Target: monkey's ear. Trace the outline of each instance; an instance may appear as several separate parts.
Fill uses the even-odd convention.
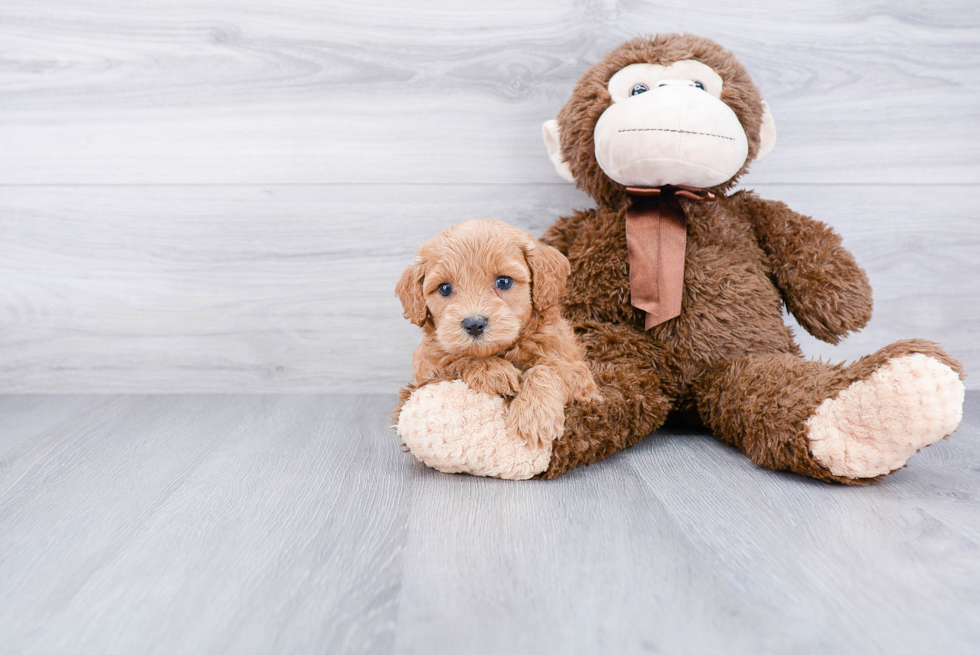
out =
[[[559,303],[565,292],[567,280],[570,273],[570,265],[568,259],[559,251],[553,247],[542,243],[536,240],[532,240],[525,246],[525,256],[531,272],[532,298],[532,304],[536,310],[542,311]]]
[[[420,262],[416,262],[405,270],[396,286],[396,293],[403,307],[404,315],[409,321],[418,326],[423,326],[428,317],[428,311],[425,301],[423,290],[424,271]]]
[[[574,182],[575,180],[570,170],[569,164],[562,159],[561,146],[559,131],[557,120],[554,119],[546,121],[543,125],[543,135],[546,146],[548,150],[549,157],[553,164],[557,173],[564,179],[569,182]]]
[[[762,100],[763,110],[762,124],[760,130],[760,145],[755,161],[759,161],[768,155],[773,148],[776,142],[776,130],[774,120],[770,112],[768,104]]]

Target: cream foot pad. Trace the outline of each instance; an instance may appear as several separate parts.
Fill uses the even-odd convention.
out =
[[[916,451],[941,439],[955,431],[961,421],[965,389],[956,372],[937,360],[922,354],[912,354],[889,361],[866,379],[853,383],[835,398],[825,400],[806,423],[812,453],[815,459],[836,475],[853,478],[868,478],[886,474],[903,466]]]
[[[547,469],[551,455],[551,443],[539,448],[533,448],[508,430],[506,424],[506,409],[502,398],[472,391],[462,380],[426,385],[415,391],[402,408],[396,428],[397,433],[417,459],[431,468],[448,473],[461,473],[518,480],[528,479]]]

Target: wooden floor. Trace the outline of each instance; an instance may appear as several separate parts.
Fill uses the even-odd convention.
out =
[[[956,435],[918,454],[909,466],[876,487],[846,488],[763,470],[704,433],[663,433],[609,460],[550,482],[511,482],[441,474],[424,468],[400,450],[388,426],[389,395],[0,396],[0,653],[591,653],[977,653],[980,648],[980,394],[970,392],[964,424]]]

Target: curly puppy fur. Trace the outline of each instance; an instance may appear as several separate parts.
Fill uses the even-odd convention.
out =
[[[587,402],[597,398],[596,384],[583,359],[583,350],[561,314],[560,303],[570,268],[566,257],[552,247],[539,243],[535,238],[503,222],[491,220],[470,220],[451,227],[419,247],[414,263],[403,274],[396,288],[407,319],[423,328],[424,337],[413,358],[414,384],[403,391],[394,418],[413,389],[436,382],[460,379],[475,391],[508,398],[507,425],[536,449],[563,435],[566,405],[575,401]],[[476,334],[466,331],[465,319],[480,319],[487,324]],[[501,276],[511,282],[498,285]]]
[[[784,303],[805,330],[831,344],[868,323],[872,308],[871,290],[866,275],[829,226],[795,212],[782,203],[764,200],[749,192],[727,193],[758,152],[763,112],[761,96],[735,56],[709,40],[687,35],[662,35],[628,41],[583,75],[558,117],[563,156],[581,189],[589,193],[599,206],[558,220],[541,239],[569,257],[571,270],[563,312],[581,339],[604,400],[569,407],[564,438],[555,442],[549,468],[538,477],[553,478],[574,467],[598,461],[634,443],[659,427],[674,409],[699,417],[721,440],[741,449],[757,464],[848,484],[864,484],[890,471],[869,472],[866,463],[832,463],[837,474],[814,457],[807,425],[819,408],[858,381],[881,385],[874,373],[896,358],[923,355],[961,375],[963,368],[935,343],[914,340],[895,343],[849,366],[804,360],[781,314]],[[699,203],[681,198],[688,224],[682,314],[645,332],[643,312],[630,305],[629,263],[624,217],[629,201],[624,188],[606,176],[596,162],[593,135],[598,118],[612,102],[606,86],[613,73],[632,63],[668,64],[691,58],[711,66],[725,81],[721,99],[735,111],[749,139],[749,157],[734,178],[712,189],[718,199]],[[832,418],[839,408],[832,407],[822,413]]]

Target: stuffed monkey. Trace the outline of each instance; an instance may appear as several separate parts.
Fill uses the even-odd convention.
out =
[[[401,409],[397,431],[409,449],[424,462],[427,442],[458,444],[459,470],[467,469],[468,444],[499,444],[508,459],[491,474],[501,478],[552,477],[617,453],[655,431],[674,410],[698,418],[721,440],[738,448],[759,465],[845,484],[867,484],[903,467],[914,452],[954,432],[960,423],[964,398],[962,366],[935,343],[919,340],[898,341],[847,366],[804,359],[781,315],[783,306],[815,337],[833,344],[867,324],[872,312],[871,292],[866,275],[829,226],[747,191],[730,192],[751,161],[764,157],[776,142],[773,118],[749,76],[733,55],[708,38],[669,34],[626,41],[583,75],[556,120],[544,124],[545,143],[557,171],[592,196],[597,206],[557,220],[541,238],[567,256],[572,267],[563,309],[582,344],[603,400],[568,406],[563,436],[541,450],[517,448],[504,428],[506,407],[496,399],[444,383],[415,390]]]

